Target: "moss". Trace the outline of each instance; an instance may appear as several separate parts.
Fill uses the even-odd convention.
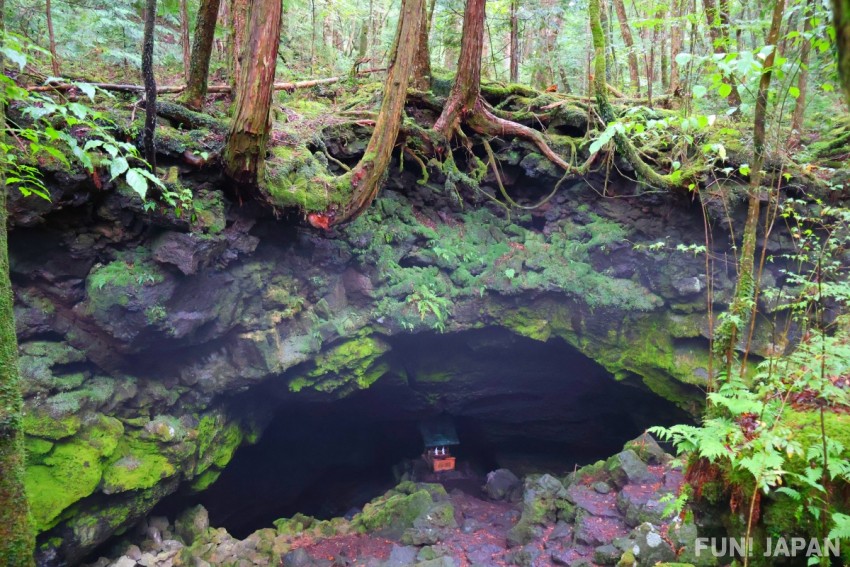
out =
[[[79,500],[93,493],[101,481],[101,452],[81,439],[73,439],[55,446],[49,455],[42,460],[42,464],[26,466],[25,485],[36,532],[42,532],[54,525],[62,511]]]
[[[364,532],[371,532],[389,529],[402,530],[413,525],[414,521],[421,515],[427,512],[433,502],[431,496],[427,490],[419,490],[410,494],[405,494],[393,491],[365,505],[363,511],[355,517],[352,523],[357,530]]]
[[[205,490],[215,482],[219,477],[222,471],[215,469],[208,469],[194,478],[190,486],[191,490],[195,492],[200,492]]]
[[[264,177],[261,189],[269,202],[274,206],[282,208],[293,207],[308,212],[325,211],[333,205],[342,205],[348,202],[351,194],[350,182],[346,176],[336,177],[328,173],[327,160],[324,156],[315,155],[304,145],[289,146],[285,144],[271,147],[271,154],[265,164]]]
[[[48,453],[52,450],[54,443],[47,440],[34,437],[27,437],[25,442],[26,452],[29,461],[31,461],[35,458]]]
[[[509,312],[501,321],[502,325],[519,335],[545,342],[551,337],[552,330],[547,319],[539,317],[539,314],[524,308]]]
[[[103,493],[111,494],[133,490],[151,488],[165,478],[172,476],[177,472],[175,466],[163,455],[159,446],[156,442],[132,438],[123,441],[114,457],[104,472],[103,479]]]
[[[81,418],[77,415],[55,416],[51,414],[47,407],[36,407],[38,408],[28,409],[26,414],[23,417],[23,426],[25,434],[55,440],[63,439],[71,436],[78,432],[81,426]]]
[[[289,385],[290,391],[297,392],[307,387],[326,393],[335,392],[347,393],[352,388],[366,389],[386,372],[389,366],[375,363],[390,347],[385,342],[369,336],[351,339],[335,346],[315,358],[314,368],[304,374],[293,379]]]
[[[220,469],[228,464],[237,448],[241,445],[244,435],[239,423],[227,423],[225,416],[219,413],[210,413],[201,418],[197,427],[197,462],[194,473],[200,475],[212,467]]]
[[[140,294],[144,287],[155,285],[164,281],[163,270],[151,260],[149,250],[140,248],[133,252],[124,254],[114,261],[102,266],[96,267],[90,272],[86,280],[86,290],[91,306],[94,310],[102,312],[115,305],[128,306],[130,299]]]

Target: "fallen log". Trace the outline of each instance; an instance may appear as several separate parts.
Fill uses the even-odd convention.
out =
[[[295,90],[336,83],[345,80],[347,76],[334,77],[293,82],[276,82],[273,89],[291,92]],[[118,92],[135,93],[144,91],[144,85],[105,83],[87,83],[99,89],[112,92]],[[29,92],[49,92],[54,91],[65,92],[78,87],[72,83],[50,83],[52,84],[26,87]],[[181,93],[186,89],[185,85],[166,85],[157,87],[157,94],[172,94]],[[231,85],[210,85],[207,90],[208,93],[231,93]],[[358,76],[384,71],[383,67],[358,72]]]

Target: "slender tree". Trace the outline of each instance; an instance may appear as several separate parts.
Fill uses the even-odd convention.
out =
[[[46,14],[46,18],[49,40],[49,48],[51,56],[52,70],[53,74],[58,77],[60,73],[59,60],[57,53],[52,17],[52,4],[51,0],[46,0],[45,6]]]
[[[8,227],[4,157],[0,155],[0,565],[28,567],[34,565],[33,557],[35,544],[28,513],[28,506],[23,482],[24,474],[24,438],[21,418],[22,402],[18,370],[18,349],[13,308],[13,295],[10,278],[7,236]],[[4,63],[2,52],[5,30],[4,26],[5,0],[0,0],[0,70]],[[5,97],[0,93],[0,143],[4,143],[5,131]]]
[[[751,164],[750,183],[748,199],[748,211],[744,229],[740,256],[738,260],[738,270],[736,288],[729,310],[730,315],[718,329],[719,347],[724,351],[726,358],[727,375],[731,375],[735,347],[738,340],[739,321],[744,321],[753,308],[756,284],[754,267],[758,225],[760,214],[760,199],[762,174],[765,158],[766,126],[768,95],[784,11],[785,0],[776,0],[767,39],[767,45],[775,47],[765,59],[757,91],[753,128],[753,159]]]
[[[231,25],[229,39],[230,75],[230,79],[232,91],[236,93],[236,83],[241,75],[242,63],[244,55],[245,41],[245,37],[249,15],[250,0],[231,0]]]
[[[220,0],[201,0],[196,23],[189,69],[189,77],[185,91],[180,102],[191,109],[198,111],[202,109],[207,90],[209,65],[213,44]]]
[[[627,51],[627,59],[628,63],[631,88],[635,94],[639,95],[641,90],[640,81],[640,75],[637,56],[635,51],[634,42],[625,7],[623,0],[613,0],[614,7],[618,18],[622,38]]]
[[[687,0],[673,0],[671,25],[670,32],[670,60],[669,83],[668,93],[675,94],[680,90],[679,67],[676,61],[676,56],[683,51],[683,19]]]
[[[156,15],[156,0],[146,0],[146,10],[144,28],[142,59],[142,70],[145,92],[146,114],[143,135],[143,148],[144,156],[154,172],[156,168],[155,138],[156,120],[156,101],[157,91],[153,65],[154,36]]]
[[[799,93],[795,103],[795,107],[792,119],[791,130],[797,132],[797,137],[802,130],[804,113],[806,105],[809,68],[809,63],[811,48],[811,42],[808,36],[812,29],[812,16],[813,4],[812,0],[808,0],[804,9],[803,18],[803,32],[801,40],[800,65],[800,69],[798,79],[798,87]]]
[[[850,104],[850,0],[832,0],[833,12],[833,21],[836,34],[836,41],[838,57],[838,68],[841,81],[847,102]]]
[[[235,111],[228,134],[223,157],[225,173],[237,183],[255,186],[262,177],[269,130],[268,126],[279,41],[282,6],[281,0],[252,0],[250,7],[250,17],[244,49],[246,60],[250,60],[252,64],[242,66],[236,90]]]
[[[187,0],[180,0],[181,34],[181,42],[184,71],[184,79],[188,84],[189,79],[190,61],[191,62],[189,21]]]
[[[518,6],[519,0],[510,0],[510,25],[509,48],[509,78],[510,82],[514,83],[518,82],[519,72],[519,56],[518,33]]]

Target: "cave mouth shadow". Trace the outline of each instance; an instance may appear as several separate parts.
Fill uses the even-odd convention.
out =
[[[478,476],[501,466],[520,474],[547,472],[560,475],[618,452],[625,442],[642,434],[648,426],[690,422],[691,417],[671,403],[648,391],[637,378],[618,381],[606,370],[561,339],[537,342],[496,327],[450,334],[424,333],[384,338],[393,347],[381,360],[390,370],[370,387],[335,401],[299,394],[286,396],[279,391],[286,379],[258,388],[231,407],[248,415],[260,400],[281,396],[273,417],[257,444],[240,448],[217,481],[201,494],[178,493],[160,504],[154,512],[171,516],[196,503],[207,507],[212,525],[224,528],[240,539],[278,519],[302,513],[324,519],[348,514],[395,485],[406,461],[420,458],[424,447],[419,429],[420,421],[440,414],[452,417],[461,443],[455,450],[459,465]]]

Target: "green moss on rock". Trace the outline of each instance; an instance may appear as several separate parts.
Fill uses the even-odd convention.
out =
[[[159,446],[156,442],[130,438],[121,444],[113,459],[104,472],[102,489],[105,494],[111,494],[128,491],[151,488],[165,478],[172,476],[177,472],[175,466],[163,455]]]

